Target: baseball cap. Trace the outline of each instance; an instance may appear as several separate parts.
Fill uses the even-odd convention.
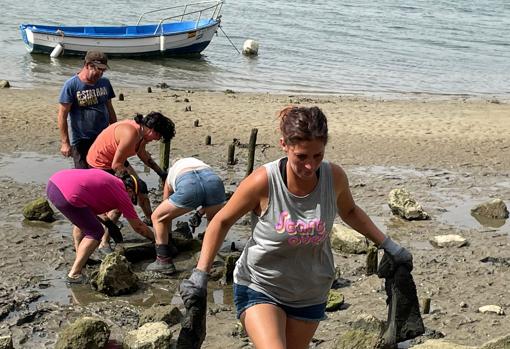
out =
[[[95,65],[97,67],[103,69],[109,69],[109,67],[107,63],[108,58],[107,58],[106,54],[100,51],[88,51],[86,54],[85,59],[85,63],[91,63]]]

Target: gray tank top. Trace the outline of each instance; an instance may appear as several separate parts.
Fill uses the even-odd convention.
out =
[[[284,183],[278,167],[279,159],[265,165],[269,183],[269,197],[268,208],[260,217],[252,213],[252,234],[237,262],[234,274],[234,282],[265,294],[276,301],[288,306],[301,307],[319,304],[326,302],[328,293],[334,279],[335,271],[329,236],[337,212],[337,208],[331,168],[329,162],[323,161],[320,168],[320,176],[316,187],[311,193],[303,197],[296,196],[289,192]]]

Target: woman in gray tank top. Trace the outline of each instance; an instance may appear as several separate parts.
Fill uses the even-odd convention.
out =
[[[290,106],[279,112],[281,137],[280,145],[287,156],[260,167],[242,182],[226,205],[216,215],[207,228],[199,261],[190,278],[181,282],[180,291],[185,303],[193,298],[205,297],[208,277],[214,258],[231,226],[246,213],[252,212],[252,234],[236,265],[234,276],[234,294],[238,315],[246,331],[256,348],[307,348],[324,314],[328,293],[334,279],[335,271],[329,236],[336,214],[345,222],[391,255],[396,263],[406,263],[412,265],[412,255],[380,231],[364,211],[355,204],[350,191],[347,176],[340,166],[323,160],[328,135],[327,118],[318,107],[304,107]]]

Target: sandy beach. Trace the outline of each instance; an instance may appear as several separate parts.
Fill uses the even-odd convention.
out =
[[[404,100],[385,100],[351,96],[310,96],[190,91],[181,91],[152,87],[152,94],[145,89],[121,89],[114,86],[117,96],[122,93],[125,99],[113,101],[119,119],[131,118],[136,112],[160,111],[175,122],[177,133],[171,144],[171,156],[197,156],[217,169],[230,189],[234,189],[245,173],[247,148],[238,147],[236,151],[237,165],[227,167],[227,148],[234,138],[246,145],[253,127],[258,129],[255,167],[283,155],[278,145],[276,112],[289,104],[318,105],[328,117],[330,136],[325,158],[343,166],[348,174],[354,199],[374,220],[380,228],[413,252],[415,268],[413,274],[420,299],[431,298],[431,314],[422,315],[427,329],[443,333],[449,342],[466,345],[477,345],[510,332],[510,315],[480,314],[477,308],[490,304],[498,305],[510,314],[508,290],[510,283],[510,266],[504,263],[484,263],[480,260],[486,257],[506,259],[510,264],[510,224],[503,222],[497,226],[478,223],[469,213],[470,207],[496,197],[510,203],[510,104],[494,100],[418,96]],[[59,138],[56,120],[59,89],[0,89],[0,240],[0,335],[12,334],[15,347],[53,347],[59,329],[82,315],[96,315],[105,318],[112,329],[112,338],[120,341],[126,332],[135,328],[138,314],[152,302],[147,300],[164,289],[171,301],[178,280],[161,280],[159,291],[144,289],[132,298],[111,299],[67,289],[62,280],[73,259],[69,224],[62,218],[55,223],[24,223],[21,212],[24,204],[44,194],[44,184],[19,182],[2,174],[6,157],[29,152],[59,159]],[[381,319],[386,319],[385,295],[382,279],[364,275],[365,255],[336,254],[335,259],[340,276],[350,281],[350,286],[341,289],[346,301],[344,309],[328,314],[329,318],[320,324],[312,348],[334,348],[334,340],[360,313],[369,313]],[[202,348],[238,348],[249,345],[246,340],[230,335],[237,321],[227,290],[212,282],[211,289],[224,290],[223,302],[211,301],[212,310],[208,316],[208,335]],[[387,204],[389,190],[405,187],[431,216],[430,220],[409,222],[393,216]],[[457,234],[469,240],[469,245],[459,248],[436,249],[427,243],[434,235]],[[158,158],[159,144],[148,148]],[[204,145],[206,136],[211,136],[212,146]],[[155,195],[151,199],[156,204],[158,199]]]

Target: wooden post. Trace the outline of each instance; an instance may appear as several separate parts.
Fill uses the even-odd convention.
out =
[[[253,128],[251,131],[250,139],[249,144],[249,150],[247,168],[246,172],[245,177],[249,176],[253,170],[254,164],[254,160],[256,145],[257,136],[258,130],[257,128]]]
[[[425,314],[429,314],[430,312],[430,310],[431,298],[426,298],[423,300],[422,307],[422,313]]]
[[[120,101],[124,101],[124,97],[123,93],[120,93],[118,97],[119,102]]]
[[[160,144],[160,163],[159,165],[163,171],[168,172],[169,166],[170,151],[171,145],[171,141],[163,143],[162,141]]]
[[[375,246],[370,246],[368,249],[367,253],[366,262],[366,274],[367,276],[372,275],[377,273],[378,263],[378,250]]]
[[[152,91],[151,87],[148,87],[147,90],[148,93],[152,93]]]
[[[205,145],[211,145],[211,137],[209,134],[207,137],[206,135],[205,141]]]
[[[231,143],[228,148],[228,162],[227,160],[228,165],[234,165],[235,163],[234,157],[235,151],[235,143]]]
[[[197,118],[194,122],[194,127],[198,127],[199,125],[199,121]]]

